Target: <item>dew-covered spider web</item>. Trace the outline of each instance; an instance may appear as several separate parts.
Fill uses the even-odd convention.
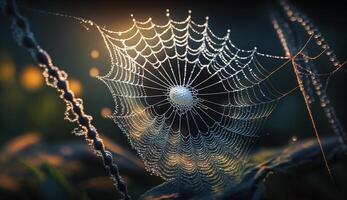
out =
[[[249,49],[239,48],[232,42],[229,29],[223,37],[211,30],[208,16],[203,24],[193,20],[190,13],[184,20],[178,21],[171,18],[167,9],[168,22],[162,25],[155,24],[150,17],[147,21],[138,21],[133,17],[133,25],[125,31],[113,31],[100,26],[89,20],[55,13],[42,12],[75,19],[88,29],[85,25],[95,26],[103,38],[111,59],[111,68],[107,75],[97,77],[106,84],[112,95],[115,103],[114,113],[110,116],[127,136],[132,146],[144,161],[146,169],[184,190],[215,193],[232,188],[241,182],[248,156],[256,140],[261,134],[260,130],[280,100],[298,88],[300,88],[319,145],[323,155],[323,159],[330,175],[330,170],[311,109],[311,105],[317,97],[334,133],[340,137],[341,144],[346,145],[347,141],[346,134],[329,99],[326,91],[330,77],[347,63],[339,61],[316,27],[310,22],[308,18],[285,1],[280,1],[286,16],[282,16],[276,12],[272,13],[272,23],[286,56],[278,56],[259,52],[257,48]],[[21,38],[25,34],[33,45],[26,42],[27,48],[46,59],[37,58],[39,63],[44,63],[47,84],[57,89],[67,104],[66,119],[73,122],[78,121],[79,126],[74,133],[85,136],[90,144],[94,144],[96,152],[104,158],[105,166],[110,170],[119,190],[128,198],[126,187],[119,176],[117,165],[113,164],[111,153],[104,148],[94,126],[90,123],[91,117],[83,113],[82,99],[76,99],[68,89],[67,74],[52,65],[48,54],[37,46],[35,50],[30,49],[36,44],[30,31],[24,32],[18,24],[14,28],[15,38]],[[285,90],[278,90],[278,72],[288,64],[292,65],[296,81],[296,86]],[[311,61],[325,54],[335,69],[331,72],[320,75]],[[310,57],[306,48],[312,38],[323,51],[314,57]],[[306,43],[296,37],[297,32],[293,26],[296,22],[310,37]],[[74,117],[68,116],[71,110]],[[326,80],[321,79],[326,75]]]
[[[347,63],[339,61],[320,33],[306,17],[284,1],[280,1],[286,15],[292,23],[298,23],[310,37],[306,42],[296,41],[295,32],[289,23],[277,13],[273,13],[272,23],[287,56],[280,56],[263,53],[256,48],[248,49],[239,48],[231,39],[229,28],[222,36],[212,30],[207,16],[204,22],[200,23],[193,20],[190,12],[184,20],[174,20],[167,9],[167,23],[161,25],[154,23],[151,18],[145,21],[139,21],[134,18],[131,28],[123,31],[114,31],[98,25],[91,21],[76,17],[43,11],[42,13],[51,14],[75,19],[88,29],[88,25],[95,26],[101,35],[108,50],[112,66],[107,74],[98,77],[109,89],[115,102],[114,113],[110,116],[126,135],[132,146],[141,157],[147,170],[174,184],[178,188],[191,191],[218,192],[232,188],[242,181],[242,176],[252,147],[261,133],[261,128],[282,98],[299,88],[303,96],[327,167],[330,173],[310,106],[317,98],[335,134],[342,138],[342,144],[347,142],[344,130],[326,94],[326,88],[330,77]],[[324,53],[336,69],[324,75],[319,73],[311,61]],[[294,88],[279,89],[280,82],[285,80],[277,74],[289,65],[294,68],[292,76],[296,79]],[[316,57],[309,57],[306,48],[312,38],[323,51]],[[326,84],[321,78],[327,74]],[[77,133],[86,134],[78,129]],[[76,120],[66,117],[71,121]]]
[[[259,59],[289,62],[287,57],[275,56],[258,52],[256,48],[248,50],[240,49],[231,41],[229,29],[224,36],[218,36],[210,29],[208,16],[204,23],[198,23],[192,20],[190,13],[185,20],[179,21],[173,20],[167,11],[168,21],[165,25],[154,24],[151,18],[146,21],[138,21],[133,18],[133,25],[127,30],[119,32],[97,26],[109,51],[112,63],[110,71],[106,75],[98,77],[109,87],[115,102],[115,110],[112,117],[129,139],[131,144],[142,158],[147,169],[166,180],[173,180],[176,184],[185,186],[196,191],[207,190],[217,191],[228,185],[229,187],[237,182],[243,169],[249,153],[252,146],[259,135],[259,131],[267,118],[275,108],[278,101],[290,92],[280,92],[275,88],[270,79],[279,68],[269,70],[260,63]]]

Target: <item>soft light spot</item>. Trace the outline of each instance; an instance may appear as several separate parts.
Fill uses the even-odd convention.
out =
[[[29,66],[25,67],[23,71],[21,73],[20,80],[22,87],[29,91],[35,91],[39,89],[43,86],[44,81],[41,70],[38,67],[29,65],[31,66]]]
[[[98,59],[100,55],[99,51],[97,50],[92,50],[90,53],[91,58],[94,59]]]
[[[112,116],[112,112],[110,108],[104,107],[106,108],[102,108],[101,111],[101,116],[104,118],[108,118],[111,114]]]
[[[92,78],[93,76],[93,78],[98,76],[99,75],[99,71],[98,68],[94,67],[92,67],[91,69],[90,67],[89,74]]]
[[[50,155],[45,153],[41,153],[43,154],[38,155],[39,158],[46,163],[50,163],[48,164],[55,166],[60,166],[64,163],[63,160],[63,159],[56,155]]]
[[[65,156],[68,156],[72,155],[73,151],[73,149],[69,147],[64,146],[60,148],[60,152]]]
[[[13,192],[14,191],[18,191],[18,189],[20,185],[18,181],[14,178],[7,175],[0,175],[0,188]]]
[[[40,134],[36,132],[28,132],[19,136],[14,139],[6,146],[5,151],[10,155],[12,155],[28,147],[36,144],[40,142]]]
[[[1,84],[9,84],[13,82],[14,80],[15,73],[15,69],[14,65],[12,61],[8,59],[9,60],[6,60],[1,63],[0,64],[0,80]]]
[[[69,83],[70,88],[74,93],[76,96],[80,96],[82,94],[83,88],[81,82],[78,80],[71,80],[69,81],[70,85]]]
[[[292,142],[296,142],[297,140],[297,136],[293,136],[291,139]]]

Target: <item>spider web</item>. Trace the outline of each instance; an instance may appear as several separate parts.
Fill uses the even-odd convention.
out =
[[[257,48],[246,50],[236,47],[230,39],[230,30],[222,37],[218,36],[210,29],[208,16],[203,24],[192,21],[190,13],[185,20],[179,21],[172,20],[167,10],[168,22],[163,25],[154,24],[150,18],[146,21],[138,21],[133,18],[133,25],[126,31],[113,31],[97,26],[109,51],[111,59],[111,69],[107,74],[98,78],[106,84],[113,96],[115,103],[115,110],[112,116],[115,122],[128,137],[132,146],[142,158],[147,169],[165,179],[174,181],[178,186],[182,185],[196,191],[207,190],[218,191],[225,186],[231,186],[237,182],[244,168],[246,160],[252,146],[259,135],[259,131],[267,118],[275,108],[278,101],[287,94],[279,91],[271,84],[270,77],[279,69],[271,70],[267,69],[260,64],[259,57],[274,60],[288,60],[287,57],[275,56],[258,52]],[[192,93],[193,101],[192,105],[187,107],[181,107],[170,100],[170,89],[177,86],[186,87]]]

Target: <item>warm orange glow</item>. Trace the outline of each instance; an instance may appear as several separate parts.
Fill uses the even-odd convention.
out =
[[[77,80],[70,80],[69,83],[70,88],[74,93],[76,96],[80,96],[82,94],[83,88],[81,82]]]
[[[94,67],[92,67],[89,71],[89,75],[92,77],[97,77],[99,75],[99,71],[98,68]]]
[[[98,59],[100,55],[99,51],[97,50],[92,50],[90,53],[91,58],[94,59]]]
[[[56,166],[60,166],[64,163],[62,158],[58,157],[60,156],[46,154],[44,153],[43,153],[39,155],[39,158],[45,163],[49,163],[51,165]]]
[[[101,109],[101,116],[104,118],[106,118],[112,115],[112,110],[110,108],[104,107],[106,108]]]
[[[0,80],[1,84],[9,84],[13,82],[15,74],[15,68],[13,62],[10,60],[5,60],[4,62],[0,63]]]
[[[0,175],[0,188],[11,191],[15,191],[18,190],[19,186],[20,186],[18,181],[17,181],[13,178],[6,175]]]
[[[10,155],[12,155],[28,147],[36,144],[39,143],[41,138],[40,139],[39,133],[33,132],[27,132],[20,136],[19,136],[11,141],[7,146],[6,148],[6,152]]]
[[[157,200],[170,199],[174,199],[179,197],[179,193],[174,193],[170,194],[166,194],[160,195],[159,197],[155,197],[151,199],[153,200]]]
[[[43,86],[44,81],[43,77],[39,68],[35,66],[28,66],[24,68],[24,69],[21,73],[20,80],[22,87],[29,91],[35,91],[39,89]]]

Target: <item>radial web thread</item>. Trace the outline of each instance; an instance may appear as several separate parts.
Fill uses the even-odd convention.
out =
[[[133,24],[128,30],[119,32],[97,26],[109,51],[111,59],[111,69],[107,74],[98,78],[106,84],[113,96],[115,103],[115,110],[112,117],[129,139],[131,144],[136,150],[143,160],[147,169],[163,178],[197,191],[205,190],[218,191],[227,185],[231,186],[237,182],[244,167],[250,149],[259,135],[259,130],[276,106],[278,100],[288,94],[277,91],[269,79],[278,69],[271,71],[261,65],[258,58],[263,58],[289,62],[287,57],[275,56],[258,52],[256,48],[249,50],[244,50],[236,47],[231,40],[229,29],[224,37],[217,36],[210,28],[208,16],[203,24],[196,23],[192,20],[190,14],[184,21],[174,21],[167,12],[168,22],[163,25],[153,24],[151,17],[146,21],[138,21],[133,18]]]

